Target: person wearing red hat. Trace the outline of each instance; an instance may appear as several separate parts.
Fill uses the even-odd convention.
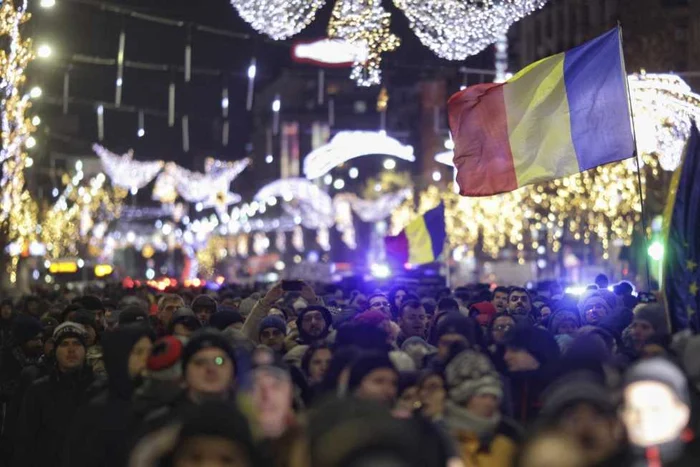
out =
[[[469,316],[475,319],[483,329],[486,329],[493,316],[496,314],[497,310],[495,306],[491,302],[483,301],[472,305],[469,310]]]

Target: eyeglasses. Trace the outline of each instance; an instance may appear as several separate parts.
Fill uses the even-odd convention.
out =
[[[500,332],[507,331],[513,328],[513,326],[509,324],[505,325],[495,325],[493,329]]]
[[[203,367],[210,363],[211,363],[215,366],[219,367],[224,365],[228,359],[221,356],[211,358],[205,357],[196,357],[192,359],[192,363],[196,366]]]
[[[388,301],[385,301],[381,302],[375,302],[369,305],[373,308],[385,307],[389,307],[390,305]]]

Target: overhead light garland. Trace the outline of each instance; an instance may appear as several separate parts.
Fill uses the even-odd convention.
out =
[[[407,16],[410,26],[421,42],[440,57],[452,60],[462,60],[481,51],[504,36],[513,23],[543,6],[548,0],[394,0],[394,4]],[[366,50],[366,54],[354,55],[351,77],[361,86],[378,85],[381,81],[381,54],[395,50],[400,44],[399,38],[390,32],[391,15],[383,8],[381,0],[336,0],[327,29],[330,38],[342,40],[361,50]],[[302,30],[313,20],[317,10],[324,5],[325,0],[272,0],[264,2],[257,0],[231,0],[241,17],[255,29],[277,40],[289,38]]]
[[[101,161],[104,169],[114,185],[129,190],[133,192],[144,187],[154,179],[162,169],[165,164],[161,161],[144,162],[133,160],[133,151],[131,150],[120,156],[111,152],[102,146],[95,144],[92,150],[97,154]]]
[[[407,16],[411,28],[424,45],[440,57],[450,60],[463,60],[480,52],[506,33],[512,24],[545,5],[548,0],[394,0],[394,4]]]
[[[364,61],[361,56],[354,60],[351,78],[361,86],[369,86],[381,84],[381,53],[390,52],[399,47],[400,41],[398,37],[390,32],[391,15],[381,6],[381,0],[338,0],[334,7],[331,19],[328,26],[328,35],[332,38],[339,38],[357,46],[366,49],[368,53]]]
[[[638,150],[642,154],[656,154],[662,169],[673,170],[680,165],[685,143],[690,134],[692,120],[700,121],[700,95],[693,93],[689,85],[678,76],[671,74],[650,74],[642,73],[630,75],[628,79],[633,108]]]
[[[303,164],[304,175],[311,180],[321,177],[329,172],[338,165],[358,157],[373,155],[391,156],[411,162],[415,161],[413,146],[405,145],[381,131],[377,132],[369,131],[341,131],[334,136],[329,143],[314,150],[305,157]]]
[[[317,10],[324,5],[325,0],[231,0],[232,5],[238,12],[240,16],[256,30],[267,35],[276,40],[281,40],[289,38],[300,32],[313,21]]]

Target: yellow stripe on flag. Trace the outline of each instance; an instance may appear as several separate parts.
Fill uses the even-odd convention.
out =
[[[423,217],[422,216],[406,226],[405,231],[409,247],[409,264],[422,264],[429,263],[435,260],[432,249],[432,242]]]
[[[508,81],[503,88],[508,127],[509,139],[518,186],[554,179],[579,172],[579,167],[572,139],[569,108],[564,77],[564,53],[542,59],[527,67]]]

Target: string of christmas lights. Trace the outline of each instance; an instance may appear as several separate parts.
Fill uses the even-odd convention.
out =
[[[256,30],[267,35],[276,40],[282,40],[293,36],[301,31],[312,22],[318,9],[324,5],[325,0],[267,0],[263,2],[259,0],[230,0],[233,6],[242,18]]]
[[[338,0],[334,7],[327,31],[329,37],[343,39],[350,43],[366,49],[368,53],[364,60],[360,59],[355,60],[351,74],[351,79],[355,80],[359,86],[369,86],[381,84],[381,54],[385,52],[391,52],[400,46],[400,39],[390,32],[391,15],[382,7],[380,0]]]
[[[463,60],[480,52],[506,33],[512,24],[545,5],[548,0],[478,0],[394,0],[394,4],[405,14],[413,31],[423,44],[440,57],[450,60]]]
[[[23,24],[30,19],[26,0],[16,3],[10,0],[5,0],[0,7],[0,38],[3,44],[0,54],[0,125],[1,133],[0,164],[2,164],[0,182],[0,201],[3,207],[0,211],[0,254],[4,255],[7,247],[12,244],[19,246],[11,254],[7,266],[10,282],[16,283],[19,255],[29,244],[36,231],[37,205],[25,189],[24,169],[30,165],[25,149],[35,128],[28,118],[27,113],[31,105],[31,93],[24,93],[25,70],[34,57],[31,40],[22,37],[20,29]]]

